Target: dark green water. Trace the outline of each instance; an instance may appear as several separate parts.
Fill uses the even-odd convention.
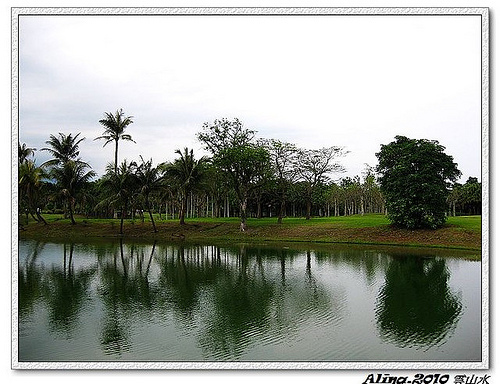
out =
[[[112,243],[78,244],[61,244],[20,241],[18,268],[18,358],[20,362],[154,361],[292,361],[358,362],[383,361],[481,361],[481,262],[464,260],[462,252],[368,247],[287,245],[273,246],[239,245],[234,246]]]

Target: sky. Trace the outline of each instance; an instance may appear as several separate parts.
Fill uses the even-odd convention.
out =
[[[81,133],[80,156],[101,176],[114,155],[114,145],[95,140],[105,129],[99,123],[106,113],[122,108],[135,122],[126,129],[137,143],[122,141],[119,145],[119,161],[152,158],[154,163],[174,160],[176,149],[193,148],[196,157],[204,156],[202,145],[196,138],[204,123],[223,118],[239,118],[246,128],[257,131],[257,137],[279,139],[309,149],[333,146],[343,147],[349,153],[337,161],[345,167],[345,173],[332,175],[332,179],[362,174],[366,164],[375,166],[380,145],[390,143],[397,134],[419,139],[437,140],[454,159],[462,173],[461,183],[471,176],[481,178],[481,20],[479,16],[408,16],[400,15],[282,16],[213,16],[49,15],[19,17],[19,141],[37,149],[36,156],[38,164],[48,159],[48,152],[39,152],[52,133]]]

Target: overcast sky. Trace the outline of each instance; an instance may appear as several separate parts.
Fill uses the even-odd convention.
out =
[[[258,131],[258,137],[281,139],[309,149],[331,146],[345,147],[349,154],[338,160],[346,167],[346,173],[333,175],[334,179],[362,174],[364,164],[377,165],[375,153],[397,135],[437,140],[455,160],[463,174],[462,183],[470,176],[481,178],[481,18],[477,16],[228,16],[88,16],[33,16],[21,15],[19,21],[19,139],[30,147],[43,148],[50,134],[79,132],[87,139],[80,145],[82,158],[101,176],[107,163],[113,161],[113,144],[103,148],[104,141],[94,141],[104,130],[98,121],[104,114],[122,108],[135,122],[126,129],[137,143],[120,142],[119,159],[138,160],[140,155],[157,163],[175,159],[175,148],[192,147],[198,158],[204,153],[195,136],[204,123],[220,118],[239,118],[247,128]],[[38,164],[47,159],[47,153],[36,151]]]

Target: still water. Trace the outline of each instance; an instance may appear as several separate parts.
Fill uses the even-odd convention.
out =
[[[63,244],[20,241],[18,268],[18,346],[20,362],[153,361],[320,361],[328,362],[413,361],[481,361],[481,262],[467,260],[467,252],[350,246],[264,245],[243,245],[135,244],[116,241],[87,244]]]

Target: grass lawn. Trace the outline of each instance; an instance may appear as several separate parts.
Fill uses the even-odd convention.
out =
[[[184,226],[179,225],[177,220],[160,220],[157,214],[154,218],[159,232],[154,233],[148,217],[143,221],[139,218],[124,221],[124,238],[143,239],[174,240],[246,241],[282,241],[332,243],[376,244],[450,248],[481,250],[481,216],[450,217],[445,226],[436,230],[408,230],[393,227],[384,215],[374,214],[348,216],[307,219],[303,218],[285,218],[280,226],[275,218],[248,219],[248,228],[246,232],[239,232],[239,218],[211,218],[187,219]],[[82,217],[76,217],[77,224],[73,225],[61,215],[45,214],[48,225],[37,224],[33,220],[19,232],[20,238],[29,238],[48,239],[52,238],[65,239],[119,237],[120,219],[86,219]]]

